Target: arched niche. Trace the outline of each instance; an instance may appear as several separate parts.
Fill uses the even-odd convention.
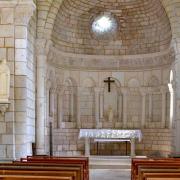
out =
[[[52,118],[54,117],[54,113],[55,101],[54,102],[55,98],[55,92],[56,86],[54,82],[55,80],[55,72],[53,70],[49,69],[47,72],[46,88],[46,109],[47,125],[49,122],[51,117]]]
[[[96,127],[95,118],[95,93],[94,89],[96,86],[95,81],[92,77],[88,77],[83,80],[80,95],[80,105],[81,117],[80,115],[81,127],[84,128],[94,128]]]
[[[102,89],[100,96],[100,119],[102,123],[102,127],[105,128],[118,128],[122,126],[122,96],[120,88],[121,88],[121,83],[116,78],[112,77],[109,79],[112,81],[110,85],[110,92],[109,90],[109,86],[107,82],[108,77],[104,79],[103,80],[103,84],[101,89]]]
[[[70,123],[70,122],[75,122],[75,114],[76,108],[75,110],[76,106],[76,98],[77,86],[75,80],[72,78],[68,78],[64,81],[63,86],[63,90],[62,103],[63,101],[62,106],[63,116],[62,121],[65,122]],[[75,125],[75,123],[74,123],[74,127]]]
[[[151,89],[151,92],[149,98],[149,102],[152,102],[148,105],[152,107],[148,107],[152,110],[149,113],[149,121],[151,122],[149,126],[151,127],[149,128],[156,127],[154,126],[160,127],[160,123],[162,118],[162,99],[161,90],[160,88],[161,84],[159,80],[156,76],[152,76],[149,80],[149,83],[148,84]]]
[[[140,83],[138,79],[134,78],[133,78],[128,81],[128,88],[129,90],[127,98],[127,102],[128,106],[127,111],[127,127],[130,128],[140,128],[141,124],[141,120],[142,102],[142,97],[140,91]]]

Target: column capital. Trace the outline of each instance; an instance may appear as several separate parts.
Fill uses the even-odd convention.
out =
[[[97,87],[95,87],[94,90],[95,93],[100,93],[101,92],[101,88]]]
[[[125,96],[129,94],[129,88],[127,87],[122,87],[121,90],[121,94],[122,92],[123,96]]]
[[[28,0],[30,1],[18,1],[16,6],[15,9],[15,24],[18,25],[25,25],[27,26],[31,17],[32,16],[35,9],[36,9],[36,5],[34,4],[33,0]]]
[[[41,39],[37,39],[36,42],[36,51],[37,55],[46,56],[47,58],[50,48],[51,48],[53,44],[51,40]]]
[[[146,95],[148,92],[148,87],[140,87],[139,92],[140,90],[140,94],[143,96],[147,96]]]
[[[164,85],[160,87],[160,91],[162,94],[166,94],[168,91],[168,87],[165,85]]]
[[[64,87],[62,85],[58,85],[57,88],[57,92],[59,95],[63,95],[64,91]]]

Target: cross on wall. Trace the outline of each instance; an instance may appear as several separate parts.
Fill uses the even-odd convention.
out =
[[[104,80],[104,83],[108,83],[108,92],[111,92],[111,83],[115,83],[115,81],[110,79],[112,78],[110,77],[109,76],[107,80]]]

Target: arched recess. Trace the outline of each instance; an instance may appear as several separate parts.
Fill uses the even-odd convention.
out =
[[[146,100],[147,98],[146,105],[147,105],[146,118],[147,119],[146,126],[150,128],[161,128],[162,120],[162,100],[161,85],[160,80],[154,75],[150,77],[148,83],[149,90]]]
[[[94,128],[96,127],[95,116],[95,93],[94,89],[96,86],[95,80],[91,77],[88,77],[84,79],[82,83],[82,86],[80,94],[80,117],[81,127],[84,128]]]
[[[62,127],[66,128],[71,126],[71,127],[75,128],[76,124],[76,112],[77,94],[77,85],[74,79],[70,77],[66,79],[63,84],[63,93],[61,98],[62,102],[62,123],[63,123]]]
[[[129,90],[127,98],[127,102],[128,106],[127,111],[127,127],[130,128],[140,128],[141,126],[141,119],[142,103],[142,99],[140,91],[140,83],[138,79],[134,78],[133,78],[128,81],[128,88]]]
[[[112,77],[109,79],[113,82],[111,82],[109,86],[108,82],[106,82],[108,79],[108,77],[102,80],[102,86],[100,94],[100,120],[102,123],[102,127],[105,128],[118,128],[122,127],[122,101],[121,84],[117,78]],[[110,90],[109,88],[110,85]]]
[[[45,139],[46,143],[45,150],[46,148],[46,153],[52,153],[52,135],[53,137],[52,130],[54,126],[55,128],[56,114],[56,108],[55,110],[56,104],[56,93],[55,72],[54,73],[53,69],[49,68],[47,71],[46,88],[46,101],[46,105],[45,124]]]

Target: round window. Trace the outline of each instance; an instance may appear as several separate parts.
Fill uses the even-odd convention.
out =
[[[116,34],[118,26],[118,24],[115,17],[109,13],[104,13],[98,16],[93,19],[91,27],[93,34],[96,38],[105,39],[112,37]]]

